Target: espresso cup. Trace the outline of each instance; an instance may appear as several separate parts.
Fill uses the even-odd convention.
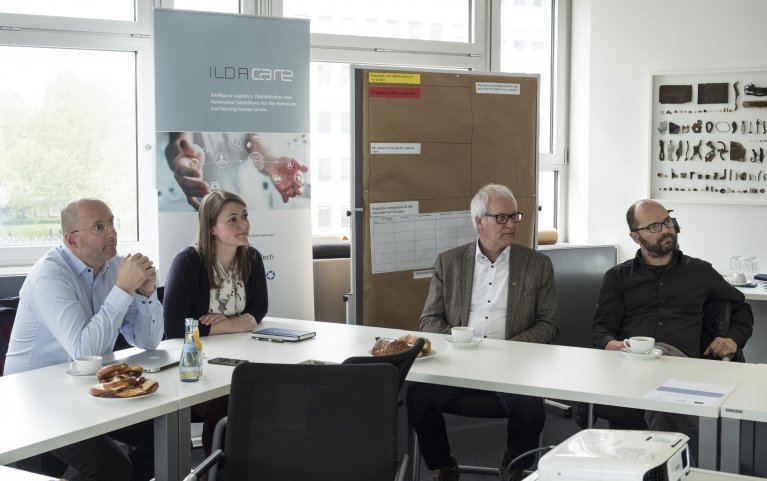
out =
[[[94,375],[102,366],[102,356],[81,356],[74,359],[70,364],[70,370],[78,375]]]
[[[629,349],[632,353],[643,354],[649,353],[654,347],[655,341],[653,337],[635,336],[637,337],[632,337],[623,341],[624,346]]]
[[[466,343],[471,342],[474,338],[474,328],[472,327],[458,326],[460,327],[453,327],[451,330],[452,338],[455,343]]]

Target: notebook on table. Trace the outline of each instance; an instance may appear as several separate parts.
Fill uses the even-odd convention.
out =
[[[299,330],[279,328],[262,328],[252,332],[252,337],[256,339],[263,340],[281,342],[297,342],[315,337],[316,333],[312,331]]]
[[[104,365],[119,363],[125,363],[139,365],[143,367],[145,372],[157,372],[165,368],[177,365],[180,361],[181,351],[177,350],[147,350],[142,352],[124,357],[116,358],[114,353],[109,354],[104,356],[103,361]]]

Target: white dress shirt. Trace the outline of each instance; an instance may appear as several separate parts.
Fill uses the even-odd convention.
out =
[[[94,279],[92,269],[63,246],[57,246],[51,250],[31,268],[20,291],[20,301],[14,323],[5,364],[4,374],[10,374],[66,362],[78,356],[101,355],[111,352],[120,331],[129,343],[144,349],[155,349],[162,339],[164,330],[162,307],[154,291],[149,298],[137,293],[131,295],[116,286],[117,269],[123,257],[116,256],[106,262]]]
[[[475,336],[499,339],[505,339],[505,333],[507,318],[508,284],[509,272],[509,246],[503,250],[494,263],[489,260],[481,251],[477,240],[472,290],[472,294],[468,324],[469,327],[473,327],[475,331]]]

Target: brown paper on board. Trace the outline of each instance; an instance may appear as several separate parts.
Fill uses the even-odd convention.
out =
[[[368,98],[369,126],[368,131],[370,142],[440,142],[469,144],[471,140],[472,125],[471,110],[468,93],[468,81],[464,87],[423,86],[420,99],[399,99],[375,97]]]
[[[471,144],[439,144],[427,143],[421,145],[421,155],[370,155],[369,168],[369,201],[372,203],[419,199],[434,199],[458,196],[462,197],[473,196],[471,189]]]

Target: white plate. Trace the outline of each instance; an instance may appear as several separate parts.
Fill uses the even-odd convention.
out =
[[[421,361],[429,359],[435,356],[436,356],[437,352],[436,350],[432,348],[429,353],[416,357],[415,361]]]
[[[141,399],[149,397],[156,394],[157,390],[155,392],[148,394],[140,396],[129,397],[125,398],[107,397],[102,397],[90,395],[88,392],[88,397],[101,400],[114,401],[127,401]]]
[[[735,282],[729,282],[731,286],[738,287],[747,287],[751,286],[756,287],[757,285],[756,283],[748,282],[739,283]]]
[[[72,378],[87,379],[91,379],[96,377],[96,374],[81,374],[71,370],[72,369],[68,369],[65,371],[65,375]]]
[[[652,349],[649,353],[642,354],[630,352],[627,347],[620,350],[626,357],[630,359],[643,360],[651,360],[656,359],[661,356],[663,352],[661,349],[657,348]]]
[[[456,343],[452,338],[448,338],[444,339],[445,343],[446,343],[452,347],[458,349],[469,349],[477,347],[482,341],[482,338],[478,337],[474,337],[471,342],[461,343]]]

